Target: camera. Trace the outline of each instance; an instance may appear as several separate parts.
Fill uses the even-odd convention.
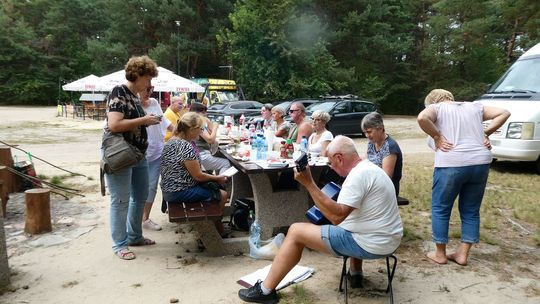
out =
[[[306,152],[302,151],[301,152],[301,153],[295,160],[296,167],[299,172],[304,171],[305,169],[308,164],[308,156]]]

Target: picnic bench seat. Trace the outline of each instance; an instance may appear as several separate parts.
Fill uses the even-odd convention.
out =
[[[217,256],[236,254],[247,252],[248,248],[247,240],[240,242],[242,238],[230,239],[223,239],[215,228],[214,221],[222,219],[223,214],[216,202],[195,202],[191,203],[179,202],[168,202],[164,201],[168,208],[169,222],[181,224],[189,223],[193,224],[194,228],[206,249],[210,255]]]

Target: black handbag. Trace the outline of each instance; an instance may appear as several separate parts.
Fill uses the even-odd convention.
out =
[[[106,174],[113,174],[123,169],[136,164],[144,158],[144,154],[139,149],[127,142],[121,133],[115,133],[107,131],[103,134],[102,146],[103,154],[101,162],[101,167]]]

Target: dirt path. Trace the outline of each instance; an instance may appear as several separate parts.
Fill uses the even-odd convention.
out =
[[[10,267],[12,271],[12,287],[0,297],[0,303],[167,303],[172,298],[180,299],[180,303],[239,303],[236,293],[240,286],[234,282],[241,276],[267,265],[270,261],[257,261],[245,256],[210,257],[198,252],[192,234],[188,232],[175,233],[175,228],[155,206],[151,217],[164,227],[163,231],[145,233],[149,237],[155,239],[158,245],[146,248],[134,248],[138,258],[133,261],[122,261],[112,254],[108,228],[108,197],[103,198],[98,193],[98,155],[102,122],[57,118],[55,108],[0,107],[0,140],[14,143],[38,156],[63,167],[86,175],[87,177],[65,178],[66,182],[85,190],[85,197],[76,197],[66,200],[53,195],[52,203],[53,232],[39,236],[27,236],[22,231],[24,224],[24,200],[21,194],[13,194],[8,204],[8,217],[5,222]],[[453,264],[438,266],[426,261],[422,253],[431,243],[419,241],[402,245],[398,252],[399,263],[394,285],[395,303],[539,303],[537,278],[540,272],[537,263],[528,265],[530,269],[529,276],[520,271],[506,277],[505,271],[490,263],[489,259],[500,253],[498,246],[482,245],[482,254],[475,256],[468,268]],[[307,250],[300,264],[316,268],[316,274],[302,285],[309,303],[343,303],[343,298],[337,291],[341,260],[312,252]],[[413,117],[386,117],[388,131],[397,138],[406,157],[425,157],[428,167],[431,155]],[[388,298],[381,290],[386,284],[383,261],[365,262],[367,289],[352,292],[350,303],[388,303]],[[66,174],[36,160],[36,173],[50,176],[61,176]],[[365,152],[365,139],[357,139],[359,149]],[[293,288],[286,288],[283,293],[289,300],[293,293]],[[529,253],[538,258],[538,251],[533,248]],[[20,160],[27,156],[22,153],[14,152]]]

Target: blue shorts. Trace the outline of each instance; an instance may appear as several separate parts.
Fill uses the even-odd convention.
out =
[[[353,239],[352,233],[338,226],[330,225],[323,225],[321,228],[321,238],[331,253],[336,257],[345,256],[366,260],[373,259],[379,259],[384,258],[389,255],[383,255],[373,254],[368,252],[359,246],[357,242]]]
[[[163,192],[163,198],[168,202],[185,202],[187,203],[205,201],[210,201],[212,197],[212,191],[208,189],[202,187],[202,186],[197,185],[195,186],[181,191],[173,192]]]

